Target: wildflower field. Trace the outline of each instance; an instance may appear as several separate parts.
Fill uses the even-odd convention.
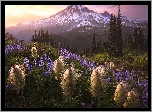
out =
[[[140,71],[129,70],[121,71],[117,71],[112,68],[112,66],[106,66],[99,63],[98,62],[107,56],[99,56],[88,58],[70,52],[65,49],[55,49],[51,46],[38,43],[36,45],[36,51],[31,51],[33,44],[25,44],[23,45],[19,44],[13,43],[5,46],[5,108],[148,108],[148,79],[147,75],[143,76],[140,75]],[[21,65],[25,67],[24,74],[24,78],[25,80],[23,89],[18,92],[14,88],[14,83],[8,83],[8,79],[10,72],[11,67],[15,65]]]

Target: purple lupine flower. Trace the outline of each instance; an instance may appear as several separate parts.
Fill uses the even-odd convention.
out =
[[[142,103],[142,107],[144,108],[148,108],[148,101],[147,100],[143,100]]]
[[[24,59],[24,63],[27,68],[29,68],[30,64],[29,66],[29,60],[26,56]]]
[[[47,67],[48,68],[52,71],[54,66],[54,63],[51,59],[49,62],[48,60]]]
[[[26,56],[24,59],[24,62],[29,62],[28,58]]]
[[[48,71],[45,71],[41,74],[45,75],[45,76],[50,74],[52,72]]]
[[[22,49],[20,45],[17,45],[17,49],[20,50]]]
[[[47,60],[49,60],[47,61],[51,60],[49,56]]]
[[[89,107],[87,108],[92,108],[92,107],[94,103],[93,102],[87,106]]]
[[[88,71],[92,71],[92,67],[87,67],[89,68]]]
[[[5,48],[5,55],[8,54],[9,51],[8,48]]]
[[[28,64],[28,69],[31,70],[33,69],[33,66]]]
[[[13,90],[12,89],[12,84],[8,84],[7,86],[6,84],[6,88]]]
[[[115,72],[116,78],[117,83],[119,80],[120,72]]]
[[[46,71],[43,72],[44,75],[48,75],[52,73],[53,71],[54,64],[52,60],[50,59],[47,64],[47,68]]]
[[[10,53],[11,51],[12,53],[12,47],[10,46],[8,48]]]
[[[145,97],[147,100],[148,98],[148,92],[146,92]]]
[[[12,46],[13,46],[16,51],[17,49],[17,44],[14,43]]]
[[[78,61],[80,61],[80,58],[77,56],[74,58]]]
[[[46,54],[44,54],[44,60],[47,60],[48,58]]]
[[[125,75],[125,77],[130,77],[130,74],[128,70],[126,70]]]
[[[84,71],[80,70],[80,74],[82,75]]]
[[[30,64],[28,63],[26,63],[25,66],[26,67],[29,69],[30,69]]]
[[[93,60],[91,65],[93,66],[96,66],[96,64]]]
[[[7,45],[6,47],[10,52],[10,45]]]
[[[86,107],[86,103],[85,102],[81,104],[83,109],[84,108]]]
[[[110,78],[106,78],[106,80],[105,78],[106,82],[110,82]]]
[[[43,58],[41,56],[39,63],[39,67],[42,67],[44,64]]]
[[[35,59],[33,61],[35,67],[36,65],[37,64]]]

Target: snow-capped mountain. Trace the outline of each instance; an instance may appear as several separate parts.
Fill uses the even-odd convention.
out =
[[[102,23],[106,23],[110,20],[109,17],[110,14],[107,12],[106,12],[102,14],[100,14],[88,9],[89,8],[82,6],[84,5],[70,5],[70,6],[54,15],[53,15],[48,18],[42,19],[38,21],[34,21],[29,24],[21,24],[21,23],[16,25],[16,27],[25,27],[30,28],[28,27],[33,27],[37,28],[42,27],[49,25],[53,26],[58,25],[63,25],[68,24],[72,25],[69,27],[78,27],[82,25],[96,25]],[[27,28],[22,28],[25,29]]]
[[[110,19],[110,14],[106,11],[103,13],[98,13],[88,9],[89,8],[82,6],[84,5],[70,5],[70,6],[54,15],[53,15],[48,18],[42,19],[38,21],[34,21],[29,24],[23,24],[23,26],[28,27],[26,26],[31,26],[37,28],[46,26],[50,25],[52,26],[59,25],[63,25],[67,24],[71,27],[69,28],[73,28],[86,25],[97,25],[101,23],[108,23]]]
[[[110,20],[110,14],[106,11],[103,13],[99,13],[92,11],[94,10],[89,10],[88,8],[83,6],[84,5],[69,5],[67,8],[47,18],[42,19],[38,21],[32,21],[32,22],[28,24],[24,24],[20,23],[13,27],[7,28],[6,29],[6,30],[11,29],[19,32],[20,31],[31,29],[33,30],[36,29],[47,27],[54,27],[59,26],[66,30],[64,31],[68,31],[74,28],[81,26],[89,25],[93,26],[97,26],[99,25],[108,23]],[[122,22],[123,26],[125,24],[131,26],[134,21],[138,23],[139,21],[131,19],[125,16],[122,16]],[[65,28],[63,28],[64,26]]]

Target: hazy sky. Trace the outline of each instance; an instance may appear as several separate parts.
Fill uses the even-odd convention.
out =
[[[5,5],[5,26],[13,26],[19,23],[31,23],[32,21],[36,21],[42,19],[47,18],[66,8],[69,5]],[[121,5],[121,12],[122,16],[126,16],[130,18],[139,18],[143,20],[144,19],[148,20],[148,5]],[[118,11],[118,9],[117,5],[83,5],[85,6],[89,8],[89,9],[99,13],[104,13],[102,12],[107,11],[111,14],[112,13],[116,15],[117,15]]]

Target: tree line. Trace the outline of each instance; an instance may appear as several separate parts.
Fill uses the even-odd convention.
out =
[[[120,5],[118,8],[118,17],[114,16],[116,15],[111,14],[110,25],[108,37],[108,40],[102,43],[100,39],[96,40],[95,35],[94,33],[92,39],[92,40],[89,46],[86,46],[84,49],[84,53],[86,56],[90,56],[94,54],[106,52],[109,56],[114,57],[119,57],[123,56],[123,49],[135,50],[137,51],[144,52],[148,50],[148,37],[146,38],[144,38],[144,33],[141,29],[140,27],[135,27],[134,32],[132,36],[131,35],[127,38],[123,40],[122,35],[121,15],[120,11]]]
[[[41,31],[38,31],[38,34],[36,30],[35,29],[35,33],[32,37],[31,41],[34,42],[38,42],[45,43],[47,46],[47,44],[54,45],[54,40],[53,42],[52,36],[51,37],[48,33],[48,29],[45,33],[41,28]],[[52,35],[52,31],[51,34]]]
[[[128,36],[127,38],[123,40],[122,35],[122,28],[121,19],[120,6],[118,6],[118,16],[116,17],[115,15],[111,14],[110,24],[108,37],[107,41],[103,42],[101,42],[101,39],[98,39],[96,40],[95,34],[93,34],[92,39],[90,43],[90,44],[85,47],[84,48],[82,55],[91,56],[94,54],[102,53],[105,52],[109,54],[109,56],[114,57],[119,57],[123,56],[123,49],[126,48],[132,50],[144,51],[148,50],[148,37],[146,38],[144,38],[144,33],[140,27],[136,27],[134,30],[134,31],[133,35]],[[73,48],[64,42],[64,44],[62,43],[57,43],[53,40],[52,33],[51,31],[51,35],[48,34],[48,30],[45,32],[41,29],[42,30],[37,33],[35,29],[35,35],[33,35],[31,41],[34,42],[41,42],[46,44],[52,45],[52,47],[57,48],[65,48],[68,50],[69,50],[74,53],[78,53],[78,51],[77,49],[73,47]]]

